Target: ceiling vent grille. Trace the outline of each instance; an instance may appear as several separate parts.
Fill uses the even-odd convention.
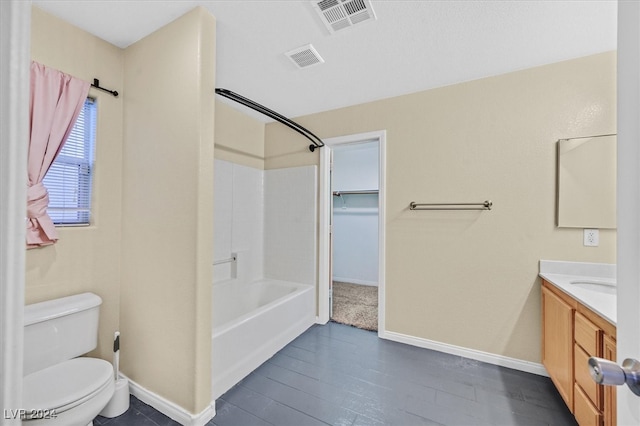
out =
[[[322,58],[311,44],[310,44],[292,50],[285,53],[285,55],[291,59],[298,68],[306,68],[323,63],[324,63],[324,59]]]
[[[331,34],[336,32],[353,26],[359,23],[376,20],[376,16],[371,4],[370,0],[324,0],[320,1],[313,1],[314,7],[323,22]]]

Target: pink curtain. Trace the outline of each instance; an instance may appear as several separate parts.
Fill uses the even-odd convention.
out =
[[[58,240],[57,232],[51,219],[46,211],[49,203],[48,192],[41,182],[70,133],[87,97],[90,84],[61,72],[32,61],[31,66],[30,124],[30,138],[28,154],[27,226],[26,236],[27,248],[32,248],[53,244]]]

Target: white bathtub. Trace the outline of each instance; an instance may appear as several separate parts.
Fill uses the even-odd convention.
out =
[[[215,400],[303,332],[315,322],[315,288],[309,285],[269,279],[264,279],[243,285],[239,280],[235,280],[214,284],[213,291],[212,375],[212,395]]]

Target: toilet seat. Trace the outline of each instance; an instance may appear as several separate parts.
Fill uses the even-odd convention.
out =
[[[113,368],[110,363],[101,359],[83,357],[72,359],[32,373],[23,378],[23,405],[26,410],[26,420],[43,412],[54,413],[58,415],[83,403],[90,399],[114,381]]]

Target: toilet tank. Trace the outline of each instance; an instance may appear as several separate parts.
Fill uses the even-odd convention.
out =
[[[24,376],[34,372],[64,361],[87,353],[97,346],[99,311],[102,299],[94,293],[84,293],[24,306]]]

